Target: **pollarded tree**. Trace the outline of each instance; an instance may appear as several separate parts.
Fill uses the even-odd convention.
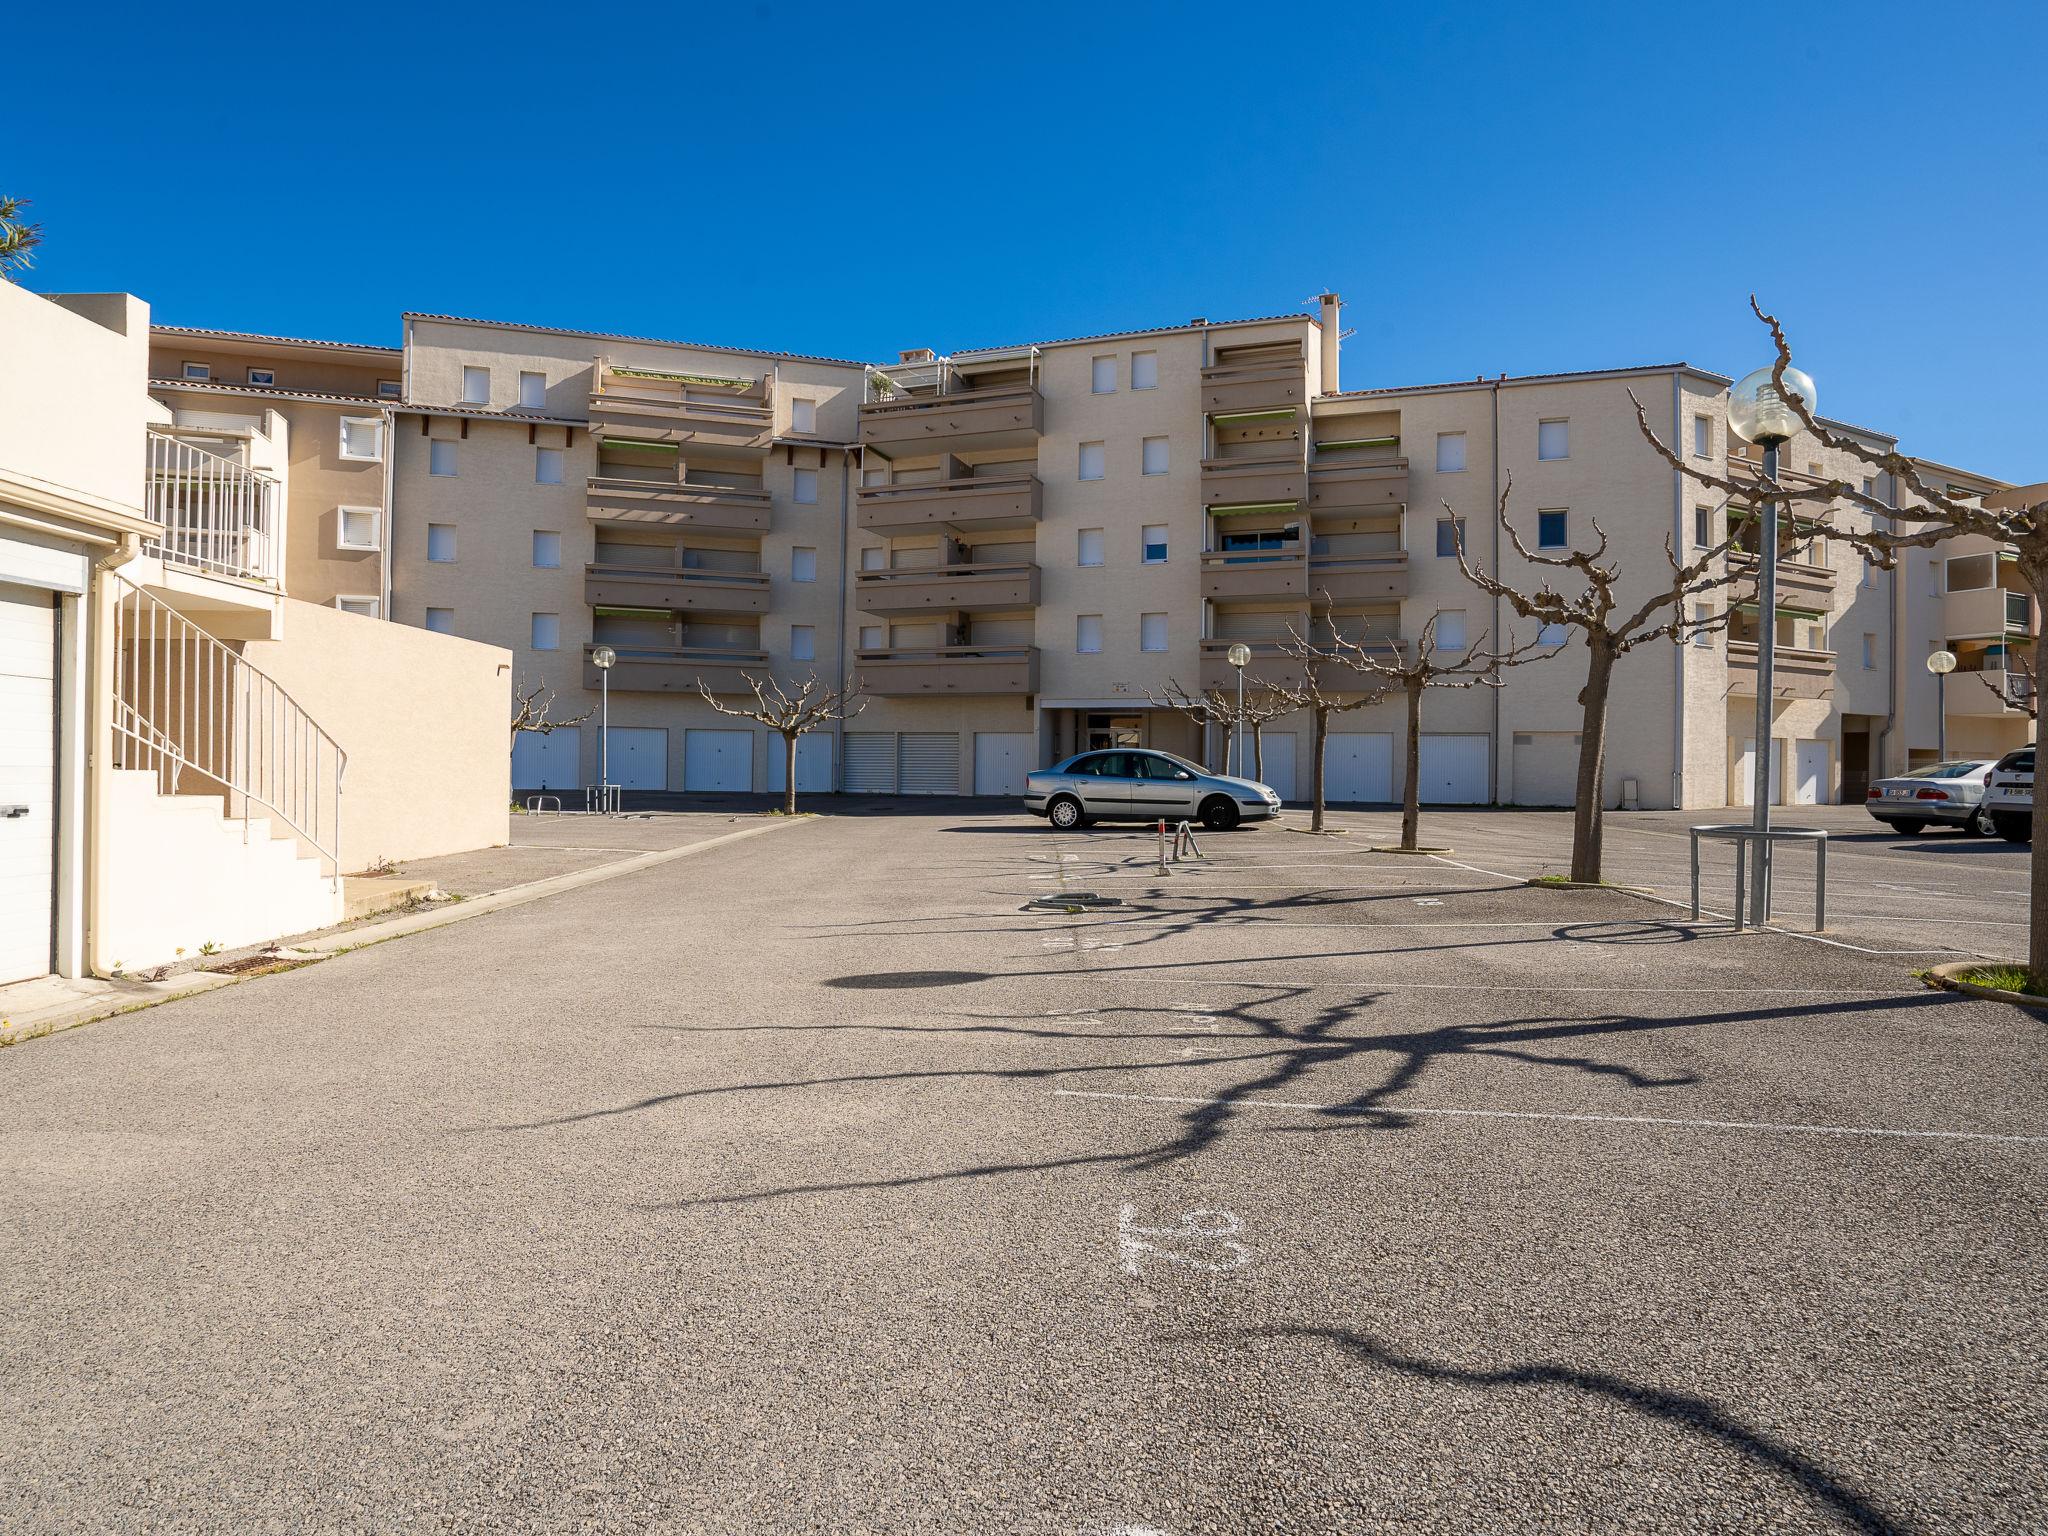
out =
[[[1388,687],[1344,693],[1326,685],[1324,670],[1332,664],[1315,650],[1311,641],[1290,624],[1285,653],[1298,663],[1298,682],[1275,686],[1291,698],[1297,709],[1309,714],[1312,727],[1312,753],[1311,776],[1312,801],[1311,832],[1324,832],[1326,797],[1326,754],[1331,716],[1374,706],[1387,698]],[[1333,610],[1327,623],[1334,635],[1337,626]],[[1331,606],[1325,593],[1326,610]]]
[[[546,736],[556,730],[579,724],[597,712],[595,706],[585,709],[581,714],[559,719],[553,718],[552,713],[556,700],[553,689],[542,683],[523,693],[515,692],[515,708],[510,724],[511,739],[516,745],[519,734],[524,731]]]
[[[1665,536],[1666,578],[1624,610],[1619,589],[1641,578],[1608,560],[1609,540],[1597,519],[1591,521],[1592,548],[1548,555],[1527,546],[1509,519],[1510,477],[1496,507],[1497,518],[1518,557],[1543,579],[1532,588],[1512,584],[1469,563],[1461,539],[1455,553],[1464,578],[1540,626],[1573,630],[1583,636],[1587,654],[1587,679],[1577,698],[1582,710],[1570,880],[1595,884],[1602,879],[1605,761],[1609,695],[1614,666],[1627,653],[1656,640],[1678,643],[1726,627],[1733,609],[1722,602],[1703,618],[1694,607],[1695,600],[1747,579],[1747,572],[1726,560],[1736,546],[1735,534],[1681,565],[1670,534]],[[1552,584],[1551,572],[1575,572],[1584,582],[1578,590],[1565,593]]]
[[[779,734],[783,738],[785,770],[784,814],[795,815],[797,807],[797,743],[803,735],[835,721],[851,720],[865,708],[866,700],[861,694],[862,682],[857,678],[844,690],[820,688],[815,670],[791,693],[771,677],[763,680],[741,672],[753,695],[754,705],[731,706],[719,701],[700,677],[697,683],[702,697],[719,713],[756,722]]]
[[[1164,696],[1147,693],[1148,701],[1159,707],[1171,708],[1202,724],[1215,724],[1223,729],[1226,773],[1231,772],[1231,740],[1238,726],[1240,705],[1236,687],[1210,687],[1194,695],[1176,681],[1170,680]],[[1253,675],[1246,676],[1242,700],[1242,720],[1252,748],[1252,780],[1263,780],[1263,725],[1294,712],[1300,706],[1285,688]],[[1237,773],[1242,773],[1242,744],[1239,745]]]

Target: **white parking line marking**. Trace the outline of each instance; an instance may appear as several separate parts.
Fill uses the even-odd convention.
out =
[[[1901,1139],[1963,1140],[2048,1146],[2048,1135],[1754,1122],[1744,1122],[1666,1117],[1636,1117],[1579,1113],[1433,1108],[1388,1104],[1366,1111],[1342,1104],[1320,1104],[1244,1098],[1207,1098],[1056,1089],[1053,1096],[1139,1102],[1351,1113],[1379,1113],[1442,1117],[1574,1122]]]

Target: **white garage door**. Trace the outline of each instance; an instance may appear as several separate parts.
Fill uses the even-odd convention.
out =
[[[815,731],[799,737],[797,747],[797,788],[800,794],[830,793],[832,777],[832,737],[821,731]],[[764,747],[767,753],[768,789],[779,794],[786,788],[787,765],[785,743],[780,736],[764,737]]]
[[[578,787],[581,782],[580,727],[565,726],[546,733],[522,731],[512,747],[512,784],[515,789],[559,791]]]
[[[1325,797],[1328,802],[1385,803],[1393,800],[1393,736],[1389,733],[1333,733],[1327,738],[1325,750]]]
[[[1283,801],[1295,800],[1295,765],[1297,737],[1295,733],[1266,731],[1262,735],[1259,749],[1254,755],[1260,771],[1256,777],[1277,792]]]
[[[685,733],[684,789],[694,792],[746,792],[752,789],[752,733],[744,730],[718,729],[687,729]]]
[[[1743,741],[1735,758],[1733,793],[1730,800],[1731,804],[1745,806],[1753,805],[1753,780],[1755,761],[1755,742],[1753,738]],[[1781,803],[1783,799],[1783,739],[1772,738],[1771,745],[1769,792],[1771,803]]]
[[[898,776],[900,792],[907,794],[957,794],[959,790],[959,740],[957,732],[904,732],[898,736]]]
[[[1792,800],[1797,804],[1818,804],[1825,802],[1829,775],[1829,746],[1825,740],[1801,740],[1794,743],[1794,780]]]
[[[975,736],[974,793],[985,796],[1020,796],[1024,793],[1026,776],[1031,770],[1035,753],[1035,736],[1031,733],[976,732]]]
[[[851,793],[894,793],[896,786],[896,760],[894,735],[886,732],[847,732],[844,739],[845,788]]]
[[[49,592],[0,583],[0,983],[47,974],[52,961],[52,916],[55,870],[55,704],[56,616]]]
[[[1481,804],[1488,800],[1488,737],[1482,734],[1422,734],[1419,744],[1418,796],[1421,804]]]
[[[1512,739],[1512,803],[1527,806],[1569,806],[1576,803],[1578,762],[1581,738],[1576,732],[1514,732]]]
[[[667,732],[665,728],[612,727],[607,733],[609,781],[624,789],[647,790],[667,790]]]

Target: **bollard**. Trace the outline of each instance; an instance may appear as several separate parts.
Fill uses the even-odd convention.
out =
[[[1168,867],[1166,848],[1166,822],[1164,818],[1160,818],[1157,823],[1158,845],[1158,873],[1163,876],[1171,873]]]

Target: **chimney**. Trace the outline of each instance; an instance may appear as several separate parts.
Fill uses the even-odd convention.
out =
[[[1336,292],[1327,292],[1319,296],[1321,328],[1321,394],[1330,395],[1340,392],[1341,298]]]
[[[904,365],[929,363],[935,361],[935,354],[931,348],[918,348],[899,351],[899,363]]]

